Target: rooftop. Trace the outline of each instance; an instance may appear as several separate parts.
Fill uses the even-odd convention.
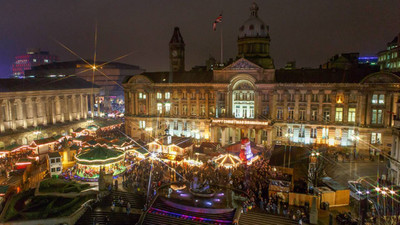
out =
[[[79,89],[94,88],[98,88],[98,86],[91,83],[85,80],[72,75],[67,77],[59,78],[36,78],[16,79],[12,78],[4,79],[0,79],[0,92],[10,92],[31,91],[57,90]]]

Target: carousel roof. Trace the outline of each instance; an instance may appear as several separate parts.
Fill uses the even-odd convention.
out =
[[[123,156],[124,153],[121,151],[100,146],[94,146],[96,147],[92,147],[87,151],[76,156],[78,162],[82,163],[83,162],[91,163],[91,162],[95,163],[100,162],[109,163],[121,160],[120,156]]]
[[[213,159],[213,161],[221,166],[236,166],[236,165],[241,163],[242,162],[239,157],[236,156],[231,154],[221,154]]]

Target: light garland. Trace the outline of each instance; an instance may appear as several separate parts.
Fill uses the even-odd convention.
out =
[[[195,166],[200,167],[204,164],[203,162],[198,160],[194,160],[189,158],[190,159],[184,159],[183,162],[186,163],[191,166]]]

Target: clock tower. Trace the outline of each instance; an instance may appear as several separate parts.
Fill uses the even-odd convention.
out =
[[[179,27],[175,27],[173,35],[169,43],[169,49],[170,67],[172,72],[180,72],[185,71],[185,44],[179,30]]]

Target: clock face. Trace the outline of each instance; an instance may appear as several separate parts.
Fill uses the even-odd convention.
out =
[[[175,50],[172,51],[172,56],[176,57],[177,55],[177,51]]]

